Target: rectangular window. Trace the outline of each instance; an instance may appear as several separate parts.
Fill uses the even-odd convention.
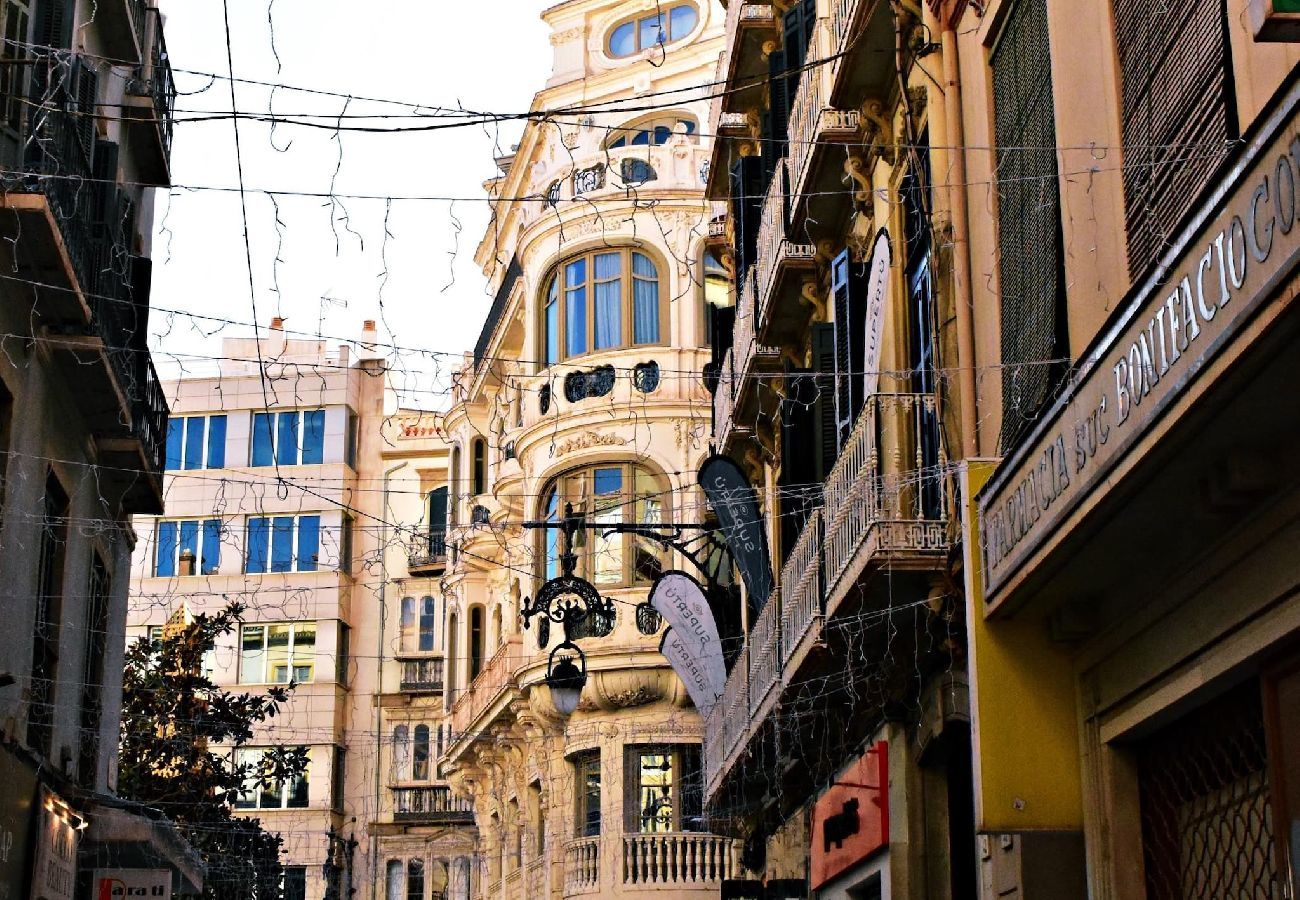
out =
[[[323,462],[325,412],[319,410],[295,410],[276,413],[254,413],[251,466],[315,464]]]
[[[579,259],[565,265],[566,323],[565,329],[567,339],[566,356],[585,355],[587,348],[586,259]]]
[[[331,775],[331,804],[334,811],[339,813],[343,811],[345,791],[345,772],[346,750],[341,747],[334,747],[333,752],[333,765]]]
[[[577,755],[574,760],[576,781],[578,786],[576,831],[578,836],[598,836],[601,832],[601,784],[600,755],[598,750],[590,750]]]
[[[316,571],[318,566],[320,521],[319,515],[301,515],[297,516],[249,517],[248,522],[245,572],[251,574]]]
[[[282,900],[306,900],[306,866],[284,866],[282,872]]]
[[[174,416],[169,418],[165,462],[166,470],[221,468],[225,465],[225,445],[227,418],[224,414],[208,416]]]
[[[235,805],[237,809],[275,809],[306,808],[308,804],[308,772],[306,768],[300,775],[287,779],[262,778],[264,758],[270,752],[261,748],[238,748],[235,752],[235,763],[244,773],[244,790],[236,800]]]
[[[78,782],[85,788],[94,790],[100,756],[100,730],[105,672],[110,584],[108,568],[98,553],[93,553],[89,584],[84,655],[78,772]]]
[[[545,330],[546,362],[548,366],[557,363],[559,359],[559,310],[558,293],[559,278],[552,280],[550,293],[547,299],[545,309]]]
[[[264,684],[307,683],[313,680],[316,637],[316,623],[312,622],[294,623],[243,625],[241,636],[241,653],[239,682],[245,684]]]
[[[350,646],[350,628],[346,623],[338,622],[338,644],[336,656],[336,681],[340,684],[346,685],[348,681]]]
[[[207,519],[203,520],[157,521],[154,572],[155,577],[166,577],[196,575],[210,575],[217,572],[219,564],[221,533],[221,519]]]
[[[699,747],[694,745],[654,745],[626,747],[624,824],[628,831],[646,833],[697,831],[702,828],[702,772],[700,766]]]
[[[1222,0],[1194,0],[1173,4],[1152,4],[1144,0],[1114,0],[1116,43],[1121,72],[1123,172],[1130,273],[1135,281],[1154,263],[1199,195],[1211,185],[1213,172],[1226,155],[1230,141],[1238,136],[1227,22],[1227,4]]]
[[[347,426],[345,452],[345,461],[347,465],[355,470],[357,466],[360,437],[360,427],[359,418],[356,414],[349,411],[347,418]]]
[[[51,745],[54,702],[59,653],[59,626],[61,622],[64,572],[68,535],[68,499],[52,470],[48,475],[43,505],[38,559],[37,606],[33,634],[30,703],[28,709],[26,738],[28,746],[50,758],[53,749]]]
[[[12,440],[13,412],[13,398],[1,381],[0,383],[0,509],[2,509],[5,495],[5,488],[10,445]]]
[[[1003,411],[1001,449],[1012,447],[1051,399],[1054,386],[1068,368],[1063,257],[1053,99],[1046,0],[1016,0],[991,55],[998,190],[998,241],[1001,306],[1001,348]]]
[[[338,571],[345,574],[351,574],[353,570],[353,550],[354,520],[351,516],[343,515],[341,522],[338,546]]]
[[[215,647],[210,645],[204,652],[201,663],[201,674],[203,678],[211,680],[215,672]],[[147,640],[155,649],[159,648],[164,637],[165,626],[153,625],[147,627]]]

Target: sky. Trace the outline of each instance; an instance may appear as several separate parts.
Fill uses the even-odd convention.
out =
[[[172,162],[172,189],[156,191],[151,342],[162,377],[213,372],[223,336],[251,337],[253,317],[264,327],[279,315],[289,331],[353,340],[365,319],[377,319],[380,341],[402,346],[399,381],[403,406],[446,407],[448,375],[476,339],[492,298],[472,255],[489,219],[483,182],[497,173],[493,157],[509,151],[523,129],[517,122],[385,135],[334,131],[338,119],[355,126],[426,126],[437,108],[524,112],[551,71],[549,32],[538,16],[551,0],[369,0],[228,0],[235,77],[343,95],[333,96],[236,82],[236,106],[242,113],[300,117],[323,128],[240,120],[239,140],[251,256],[251,290],[239,191],[239,183],[233,123],[229,117],[203,118],[231,110],[231,82],[209,76],[228,72],[221,1],[162,0],[167,45],[179,92]],[[369,195],[377,199],[294,195]]]

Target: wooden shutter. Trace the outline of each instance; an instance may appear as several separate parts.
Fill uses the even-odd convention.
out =
[[[39,0],[35,15],[36,25],[34,35],[34,43],[41,47],[51,47],[65,49],[70,48],[71,34],[71,5],[69,0]]]
[[[1001,443],[1003,451],[1014,444],[1050,398],[1052,388],[1063,372],[1063,366],[1052,364],[1067,354],[1058,176],[1046,0],[1016,0],[990,58],[993,77],[998,193],[998,238],[1001,303],[1001,337],[1003,417]]]
[[[1130,274],[1136,280],[1159,256],[1225,156],[1228,141],[1237,136],[1225,4],[1224,0],[1186,0],[1176,3],[1152,3],[1148,0],[1114,0],[1116,39],[1122,78],[1123,173]]]
[[[783,564],[793,547],[820,495],[819,460],[820,442],[808,438],[819,433],[819,414],[825,409],[819,402],[820,385],[814,370],[797,369],[787,365],[785,377],[785,396],[780,405],[778,415],[781,426],[781,471],[778,483],[781,489],[780,557]]]
[[[864,403],[866,302],[865,266],[852,264],[847,248],[833,260],[831,268],[832,292],[835,314],[834,339],[835,405],[836,426],[840,447],[845,442]]]
[[[811,329],[812,360],[814,371],[820,373],[816,380],[817,393],[815,403],[815,481],[824,482],[837,460],[840,444],[837,426],[835,380],[835,367],[836,337],[835,326],[830,323],[815,323]]]
[[[762,208],[764,190],[763,175],[765,162],[759,156],[744,156],[736,160],[731,169],[731,194],[736,246],[736,286],[743,283],[745,273],[755,261],[759,226]]]

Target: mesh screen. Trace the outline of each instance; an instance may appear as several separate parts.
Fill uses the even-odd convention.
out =
[[[1226,153],[1227,141],[1236,134],[1230,107],[1229,55],[1224,0],[1192,0],[1182,3],[1152,3],[1148,0],[1115,0],[1116,38],[1122,76],[1124,183],[1130,274],[1136,279],[1156,260]]]
[[[991,58],[994,86],[1001,300],[1001,331],[1003,420],[1001,443],[1004,451],[1024,432],[1046,402],[1060,368],[1049,363],[1060,356],[1060,335],[1065,322],[1060,318],[1061,274],[1061,240],[1052,89],[1045,0],[1019,0],[1012,10]]]
[[[1245,900],[1280,900],[1285,896],[1278,879],[1270,803],[1264,720],[1258,682],[1252,681],[1188,715],[1146,741],[1139,753],[1139,778],[1146,881],[1149,900],[1195,900],[1217,898]]]

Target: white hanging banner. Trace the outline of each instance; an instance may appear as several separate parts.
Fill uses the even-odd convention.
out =
[[[660,650],[684,683],[696,707],[703,713],[713,706],[723,692],[726,676],[724,661],[715,618],[699,583],[685,572],[669,571],[659,575],[650,593],[649,602],[664,618],[670,626],[661,641]]]
[[[864,397],[870,397],[878,391],[882,334],[881,333],[886,294],[889,286],[889,270],[892,264],[892,254],[888,231],[881,228],[874,243],[869,265],[865,328],[864,359]]]

